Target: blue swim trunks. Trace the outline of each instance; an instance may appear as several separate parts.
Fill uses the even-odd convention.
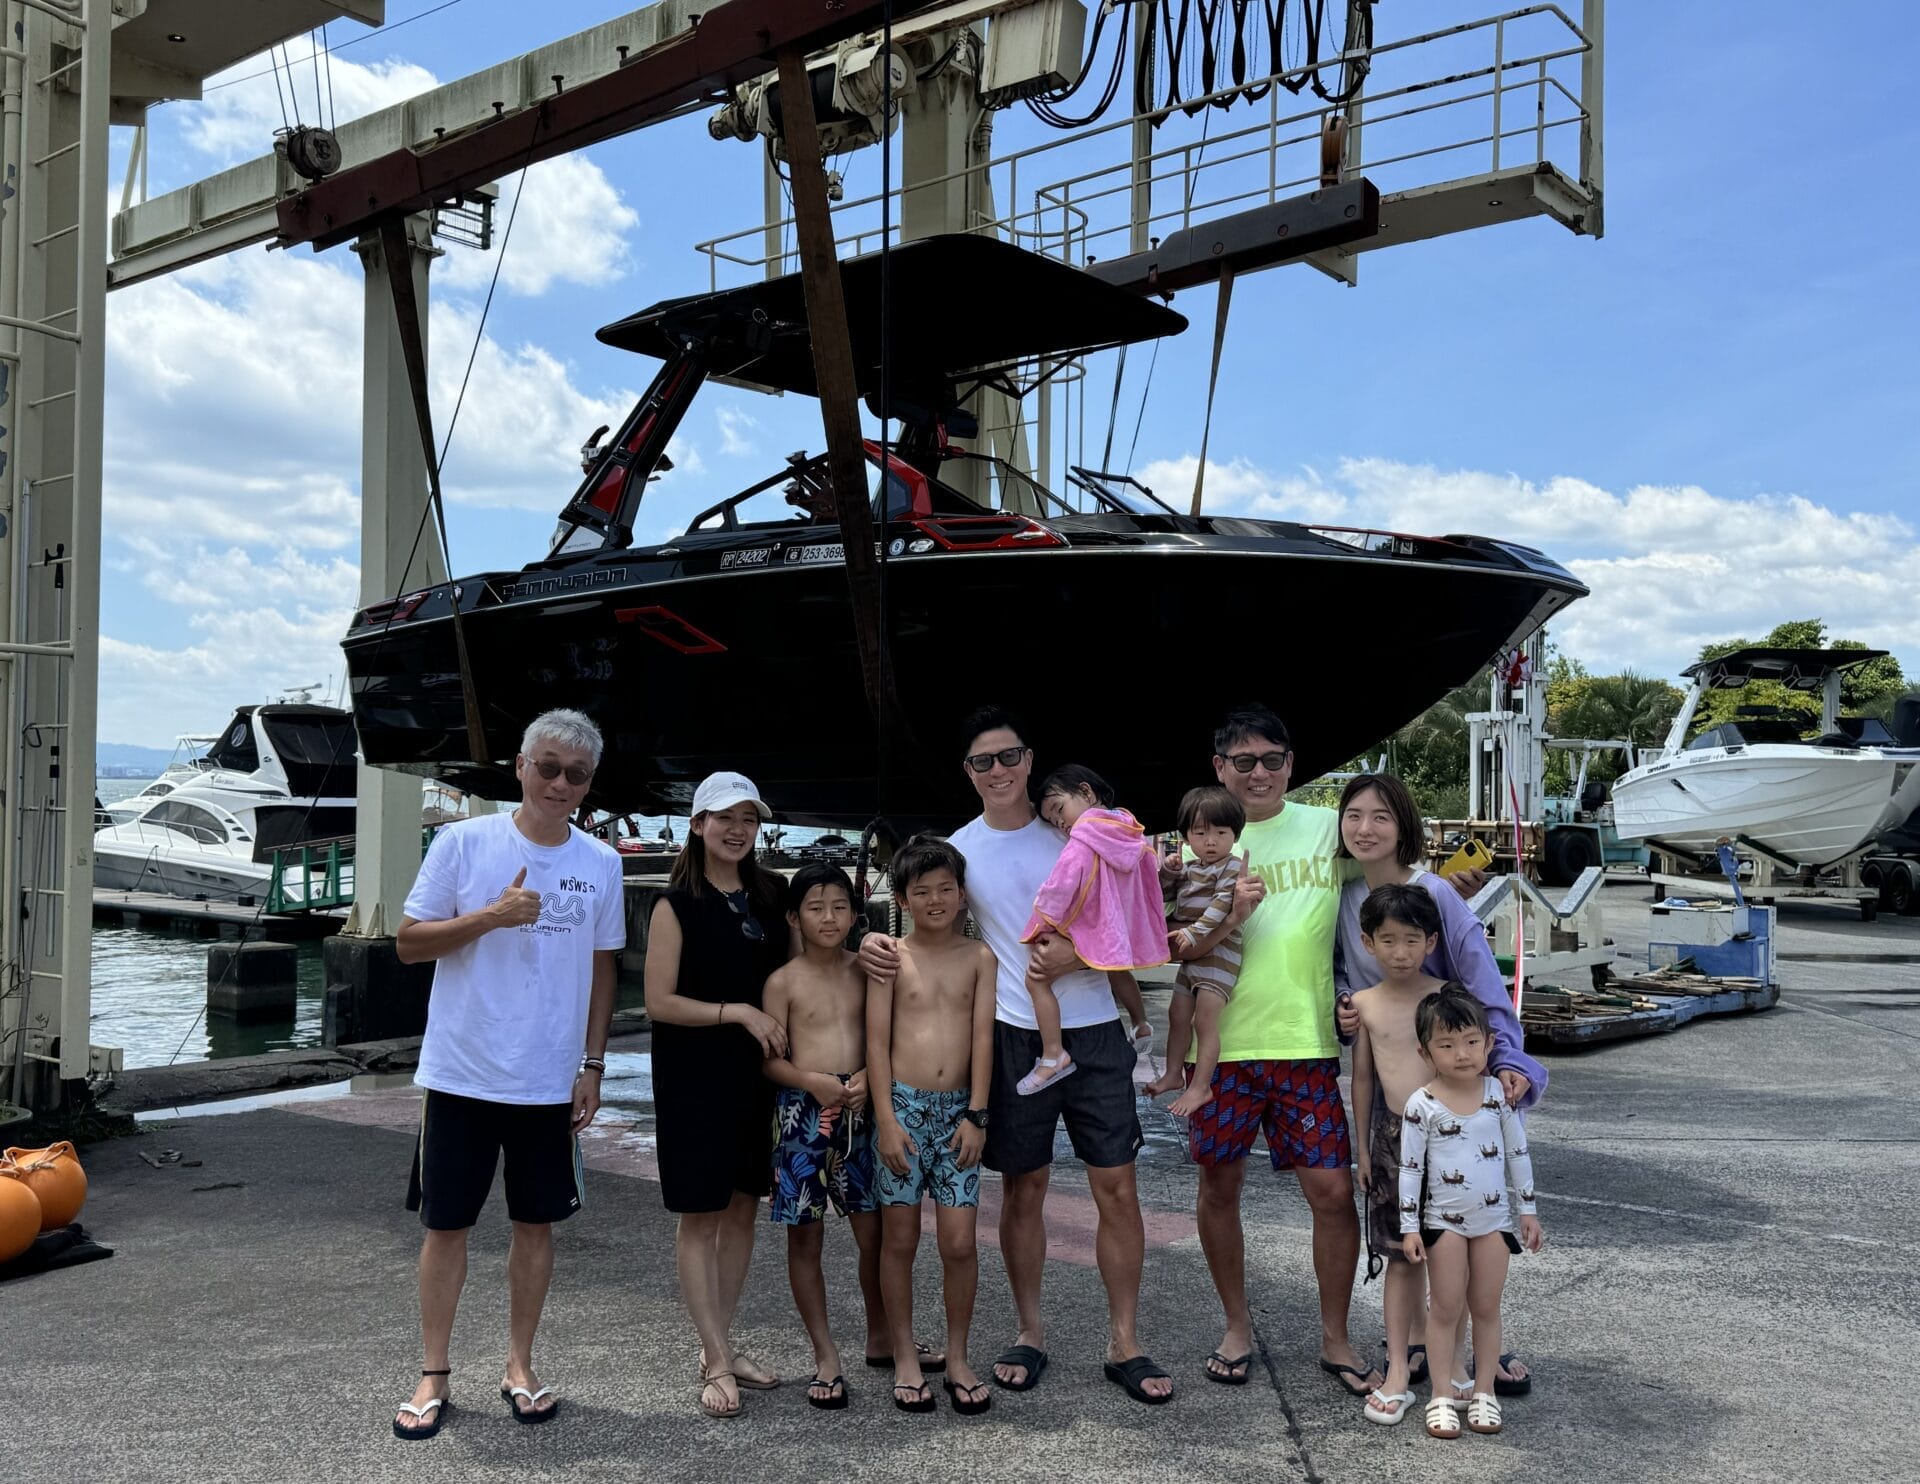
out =
[[[950,1208],[978,1206],[979,1166],[959,1168],[957,1152],[950,1147],[970,1100],[970,1089],[963,1088],[945,1092],[926,1092],[895,1081],[893,1088],[893,1113],[914,1147],[907,1175],[897,1175],[876,1157],[874,1164],[877,1195],[881,1205],[917,1205],[925,1194],[931,1194],[936,1204]]]
[[[874,1175],[877,1167],[871,1120],[865,1113],[854,1114],[843,1108],[823,1108],[810,1092],[783,1086],[777,1094],[774,1131],[775,1145],[769,1219],[778,1225],[797,1226],[824,1220],[829,1202],[842,1216],[872,1212],[876,1207]]]

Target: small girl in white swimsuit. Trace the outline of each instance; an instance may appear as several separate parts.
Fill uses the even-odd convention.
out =
[[[1500,1300],[1510,1252],[1538,1251],[1543,1241],[1524,1126],[1485,1067],[1491,1040],[1487,1011],[1471,993],[1453,984],[1421,1001],[1414,1022],[1422,1056],[1434,1075],[1408,1099],[1402,1117],[1399,1193],[1402,1246],[1410,1262],[1429,1264],[1429,1354],[1455,1354],[1460,1322],[1471,1311],[1476,1377],[1497,1376],[1501,1336]],[[1439,1371],[1434,1370],[1434,1395],[1426,1413],[1427,1429],[1434,1437],[1457,1438],[1461,1425]],[[1493,1433],[1503,1430],[1500,1405],[1491,1390],[1475,1393],[1467,1407],[1467,1425],[1476,1432]]]

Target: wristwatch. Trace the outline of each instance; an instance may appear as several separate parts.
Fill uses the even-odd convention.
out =
[[[987,1128],[989,1115],[987,1109],[980,1109],[968,1108],[961,1113],[961,1118],[983,1130]]]

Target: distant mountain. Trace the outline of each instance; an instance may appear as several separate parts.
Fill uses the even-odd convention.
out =
[[[172,750],[117,743],[99,742],[96,747],[96,766],[103,771],[111,767],[114,776],[156,776],[163,771],[173,756]],[[140,769],[138,774],[125,773],[122,769]]]

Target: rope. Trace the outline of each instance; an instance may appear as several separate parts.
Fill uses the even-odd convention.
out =
[[[891,65],[894,11],[893,0],[885,0],[882,19],[882,57],[886,60],[883,83],[880,284],[880,455],[875,592],[881,668],[875,720],[877,739],[875,821],[862,836],[859,865],[863,878],[870,834],[878,828],[883,817],[892,758],[887,717],[896,704],[887,577],[889,540],[887,535],[891,490],[891,360],[892,300],[891,250],[893,172],[890,123],[895,109]]]
[[[1235,273],[1229,268],[1223,268],[1219,281],[1219,292],[1202,441],[1192,498],[1191,515],[1198,517],[1201,512],[1212,418]]]

